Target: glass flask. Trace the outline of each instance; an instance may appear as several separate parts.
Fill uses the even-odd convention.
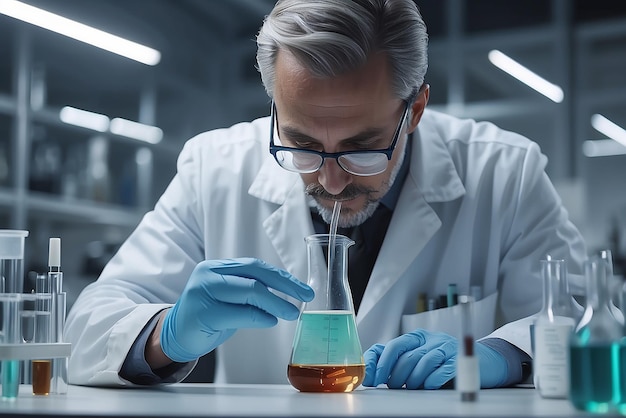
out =
[[[543,308],[537,316],[534,326],[534,383],[541,396],[547,398],[567,398],[569,391],[570,380],[569,373],[569,343],[576,321],[580,316],[577,311],[580,306],[573,299],[569,292],[565,260],[556,260],[549,257],[545,260],[541,260],[541,267],[543,282]]]
[[[622,325],[615,317],[612,311],[609,290],[609,276],[610,268],[607,262],[599,257],[595,256],[585,262],[585,277],[587,285],[585,312],[576,327],[570,342],[570,400],[577,409],[598,413],[604,413],[612,411],[617,408],[620,400],[620,340],[623,334]]]
[[[353,303],[347,275],[348,248],[355,242],[341,235],[317,234],[306,237],[308,260],[308,284],[315,290],[315,298],[311,301],[303,304],[296,328],[288,371],[288,378],[293,387],[303,392],[349,392],[360,386],[365,374],[365,366],[360,342],[357,332]]]
[[[615,317],[622,323],[624,323],[624,317],[619,307],[621,306],[619,290],[619,281],[614,276],[614,270],[613,259],[611,250],[601,250],[596,253],[599,258],[603,260],[608,264],[607,277],[607,281],[609,289],[609,297],[611,301],[610,308]]]

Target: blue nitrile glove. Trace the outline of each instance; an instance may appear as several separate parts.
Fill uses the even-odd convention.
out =
[[[457,339],[445,333],[433,332],[419,329],[412,332],[398,337],[390,341],[387,345],[375,344],[364,353],[364,358],[366,366],[366,374],[363,382],[364,386],[376,387],[381,384],[386,384],[389,388],[426,389],[438,389],[456,376],[456,361],[458,346]],[[503,356],[491,348],[478,342],[475,346],[479,362],[481,388],[499,387],[507,380],[508,372],[507,362]]]
[[[166,314],[160,336],[161,347],[166,356],[175,362],[186,362],[194,360],[211,351],[224,342],[240,328],[258,328],[271,327],[277,324],[278,318],[296,320],[300,310],[291,303],[270,291],[269,287],[301,301],[311,301],[314,296],[313,290],[287,272],[254,258],[240,258],[235,259],[204,261],[198,264],[192,273],[184,290],[177,302]]]

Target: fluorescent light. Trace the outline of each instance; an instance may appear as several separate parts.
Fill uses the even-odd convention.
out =
[[[564,97],[563,90],[558,86],[546,80],[498,50],[493,50],[489,52],[488,57],[492,64],[499,68],[530,87],[557,103],[562,102]]]
[[[620,126],[616,124],[602,115],[598,114],[594,114],[591,118],[591,124],[593,128],[626,147],[626,130]]]
[[[120,118],[115,118],[111,121],[108,116],[67,106],[61,109],[59,116],[61,120],[66,123],[94,130],[103,133],[109,131],[114,134],[131,138],[154,144],[159,143],[163,137],[163,132],[160,128]]]
[[[160,128],[120,118],[114,118],[111,122],[110,127],[110,131],[115,134],[120,135],[154,144],[159,143],[163,137],[163,132]]]
[[[92,45],[148,65],[154,66],[160,62],[161,56],[160,52],[156,50],[80,23],[35,7],[26,4],[15,0],[0,0],[0,13],[49,30]]]
[[[602,157],[607,156],[626,155],[626,147],[615,141],[611,139],[603,139],[601,140],[587,140],[583,142],[582,147],[583,154],[587,157]]]
[[[68,106],[64,106],[60,112],[60,119],[65,123],[74,125],[94,130],[100,132],[106,132],[109,128],[110,119],[105,115],[99,114],[75,108]]]

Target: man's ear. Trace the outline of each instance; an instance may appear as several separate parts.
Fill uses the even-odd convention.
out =
[[[413,132],[416,128],[422,116],[429,99],[429,92],[430,86],[427,84],[423,84],[416,98],[411,106],[410,122],[407,133]]]

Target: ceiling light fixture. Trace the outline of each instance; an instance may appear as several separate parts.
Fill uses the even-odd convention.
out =
[[[110,119],[105,115],[100,114],[83,110],[68,106],[64,106],[60,112],[60,119],[65,123],[90,129],[100,132],[106,132],[109,128]]]
[[[1,0],[0,5],[0,13],[55,32],[137,61],[147,65],[153,66],[159,63],[161,59],[161,53],[157,50],[148,47],[69,19],[33,6],[14,0]]]
[[[617,142],[611,139],[602,139],[600,140],[587,140],[583,142],[582,146],[582,150],[583,154],[587,157],[601,157],[622,155],[626,155],[626,148]]]
[[[160,128],[120,118],[114,118],[112,121],[108,116],[67,106],[64,106],[59,113],[60,120],[65,123],[105,133],[107,132],[153,144],[159,143],[163,138],[163,132]]]
[[[110,124],[110,132],[119,135],[124,136],[153,144],[159,143],[163,137],[163,132],[160,128],[120,118],[114,118]]]
[[[498,50],[493,50],[488,53],[488,58],[492,64],[550,99],[557,103],[561,103],[564,98],[564,93],[561,87],[548,81]]]
[[[620,126],[616,124],[607,118],[600,114],[594,114],[591,118],[591,123],[592,127],[609,138],[617,142],[626,148],[626,130]]]

